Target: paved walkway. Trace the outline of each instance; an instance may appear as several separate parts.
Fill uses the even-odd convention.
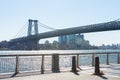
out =
[[[53,73],[48,73],[42,74],[38,73],[33,75],[34,74],[27,75],[23,75],[19,74],[15,77],[10,78],[0,79],[1,80],[120,80],[120,64],[116,64],[118,65],[102,65],[100,70],[104,72],[106,74],[102,76],[100,76],[92,75],[93,72],[94,74],[94,69],[93,67],[83,66],[80,68],[84,69],[76,74],[71,72],[66,71],[68,72]]]
[[[60,73],[53,73],[49,74],[37,75],[28,76],[16,77],[4,79],[0,79],[1,80],[120,80],[120,77],[112,77],[104,75],[105,76],[97,76],[88,74],[80,73],[80,72],[77,74],[75,74],[71,72],[62,72]]]

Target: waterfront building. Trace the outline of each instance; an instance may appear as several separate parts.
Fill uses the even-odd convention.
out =
[[[84,35],[81,35],[80,34],[76,35],[77,39],[76,37],[76,43],[77,49],[88,49],[92,46],[89,44],[89,41],[84,39]]]
[[[59,47],[59,49],[67,49],[68,48],[67,45],[67,36],[65,35],[66,36],[62,36],[58,37]]]
[[[84,39],[84,35],[78,34],[73,34],[73,35],[59,36],[58,40],[60,49],[88,49],[90,46],[89,41],[88,41]]]

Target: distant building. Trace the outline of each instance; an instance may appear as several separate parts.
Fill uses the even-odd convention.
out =
[[[75,36],[77,36],[76,41],[77,49],[89,49],[91,47],[89,43],[89,41],[84,39],[84,35],[79,35],[81,34],[77,35]]]
[[[62,36],[58,37],[59,44],[60,43],[67,43],[67,37],[65,36]]]
[[[67,36],[60,36],[59,38],[58,36],[59,48],[60,49],[67,49],[68,48],[67,43]]]
[[[62,49],[88,49],[90,47],[89,42],[90,41],[86,41],[84,38],[84,35],[78,34],[73,34],[73,35],[59,36],[58,40],[59,44],[59,48]]]
[[[98,49],[120,49],[120,44],[118,44],[106,45],[103,44],[102,46],[98,46]]]

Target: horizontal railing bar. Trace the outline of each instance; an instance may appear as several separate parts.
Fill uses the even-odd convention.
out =
[[[7,57],[8,55],[8,57],[13,56],[40,56],[45,55],[46,56],[50,56],[54,54],[63,55],[90,55],[95,54],[93,53],[70,53],[72,54],[68,53],[64,53],[66,54],[62,53],[63,54],[60,53],[47,54],[36,54],[32,53],[34,54],[0,54],[0,57],[5,57],[3,56]],[[111,52],[112,53],[108,52],[101,53],[103,52],[99,53],[95,53],[96,54],[108,54],[106,53],[113,54],[118,54],[120,52],[113,52],[115,53]]]
[[[56,53],[59,54],[57,53],[64,54],[62,53],[66,54],[70,54],[73,53],[71,54],[76,53],[113,53],[111,52],[115,53],[119,53],[120,51],[120,50],[43,50],[29,51],[16,51],[13,50],[9,51],[0,51],[0,55],[6,53],[13,54],[17,54],[15,53],[19,54],[23,53],[30,54],[35,53],[36,54],[40,53],[41,54],[51,54]]]

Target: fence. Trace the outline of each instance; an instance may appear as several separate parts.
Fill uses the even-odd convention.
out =
[[[76,56],[76,64],[78,67],[84,65],[94,66],[95,56],[98,56],[100,59],[100,64],[106,64],[108,65],[112,63],[117,64],[119,64],[120,62],[120,52],[119,50],[105,51],[95,50],[90,51],[92,50],[83,51],[85,52],[78,50],[73,51],[71,50],[65,50],[59,51],[61,50],[56,51],[52,51],[52,50],[50,51],[19,51],[6,51],[0,52],[0,73],[17,73],[15,74],[22,72],[27,72],[32,71],[30,72],[37,71],[38,71],[42,73],[42,74],[46,71],[58,72],[62,70],[69,69],[71,69],[72,63],[72,56]]]

